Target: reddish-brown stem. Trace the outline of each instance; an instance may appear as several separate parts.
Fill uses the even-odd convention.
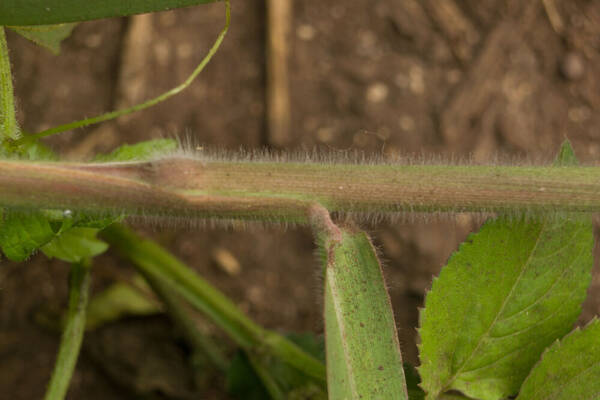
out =
[[[135,215],[191,217],[196,218],[251,219],[296,222],[308,222],[308,208],[318,202],[331,212],[360,213],[492,211],[600,212],[600,167],[544,167],[393,165],[202,161],[190,158],[174,157],[155,161],[100,164],[60,163],[36,163],[16,161],[0,161],[0,206],[35,208],[65,208],[105,213],[122,212]]]

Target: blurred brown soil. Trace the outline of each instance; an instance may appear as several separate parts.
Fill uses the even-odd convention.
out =
[[[600,1],[573,0],[520,1],[514,0],[378,0],[326,1],[295,1],[289,46],[291,120],[289,150],[327,148],[336,153],[352,149],[375,155],[473,158],[477,163],[492,160],[497,156],[550,159],[564,138],[570,138],[581,161],[595,164],[600,157]],[[9,32],[21,127],[31,132],[143,100],[179,84],[202,58],[223,25],[223,4],[212,4],[184,10],[80,24],[58,58]],[[265,5],[259,0],[233,1],[232,27],[220,51],[189,90],[147,112],[51,138],[48,143],[67,157],[81,159],[126,143],[167,136],[189,137],[194,144],[231,149],[272,147],[266,127]],[[293,227],[253,228],[248,230],[155,228],[142,228],[227,294],[254,319],[271,330],[322,332],[319,268],[315,261],[313,240],[308,229]],[[129,318],[88,334],[70,393],[70,399],[190,398],[201,393],[201,398],[226,399],[219,379],[210,379],[198,390],[186,361],[187,349],[166,317]],[[40,310],[59,310],[65,306],[67,265],[37,255],[24,265],[0,261],[0,398],[18,400],[41,399],[50,372],[60,336],[34,322]],[[418,311],[431,280],[460,242],[481,223],[468,214],[449,220],[417,218],[366,226],[381,250],[405,359],[414,365],[418,362],[415,342]],[[98,258],[94,266],[95,289],[102,287],[116,276],[130,273],[130,267],[111,252]],[[600,275],[596,273],[581,320],[585,322],[600,311]],[[240,265],[232,270],[221,254],[231,254]]]

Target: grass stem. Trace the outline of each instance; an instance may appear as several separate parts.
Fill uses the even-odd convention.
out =
[[[64,399],[68,389],[71,378],[73,374],[85,331],[86,310],[88,298],[91,265],[89,261],[72,264],[69,282],[69,305],[66,324],[62,336],[59,351],[52,376],[44,398],[46,400],[60,400]]]

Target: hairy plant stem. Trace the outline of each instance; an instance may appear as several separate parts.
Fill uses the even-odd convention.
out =
[[[59,208],[106,214],[123,212],[130,215],[198,218],[239,219],[307,223],[307,207],[318,202],[331,212],[377,214],[399,212],[600,212],[600,167],[512,167],[508,166],[380,165],[255,162],[206,162],[189,158],[168,158],[157,161],[103,164],[57,163],[38,163],[0,160],[0,206],[30,208]]]
[[[322,363],[279,334],[264,329],[255,323],[241,311],[222,293],[208,283],[164,249],[154,242],[142,238],[123,226],[114,224],[102,231],[101,236],[137,266],[141,273],[162,284],[185,299],[193,306],[205,314],[231,337],[236,343],[250,354],[263,355],[269,355],[277,357],[318,382],[325,383],[325,368]]]
[[[6,139],[18,139],[20,135],[15,113],[14,98],[10,62],[5,34],[4,27],[0,26],[0,143]]]
[[[91,266],[89,260],[84,262],[72,264],[69,282],[69,305],[66,324],[62,336],[59,350],[53,373],[44,398],[46,400],[61,400],[65,398],[76,363],[83,338],[84,330],[85,332],[86,310],[88,300],[88,296]]]

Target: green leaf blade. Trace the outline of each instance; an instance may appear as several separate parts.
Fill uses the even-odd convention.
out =
[[[582,399],[596,399],[600,390],[600,347],[597,342],[600,337],[600,321],[595,319],[582,329],[577,329],[561,340],[553,344],[543,355],[541,360],[533,369],[523,384],[517,400],[535,400],[550,399],[559,400]]]
[[[27,259],[36,249],[52,240],[55,234],[45,216],[38,212],[5,211],[3,219],[0,213],[0,247],[5,256],[10,260],[19,262]]]
[[[471,235],[449,261],[433,284],[431,292],[426,297],[425,309],[421,315],[420,327],[421,342],[420,349],[422,385],[430,398],[436,398],[440,393],[452,389],[461,391],[469,396],[484,399],[498,399],[515,394],[543,350],[555,340],[566,334],[577,319],[591,279],[593,236],[592,220],[581,213],[521,220],[503,217],[487,222],[476,235]],[[555,167],[578,165],[571,143],[565,139],[554,162]]]
[[[455,389],[475,398],[498,399],[517,393],[519,387],[545,347],[568,332],[577,318],[591,278],[593,237],[591,220],[585,217],[575,216],[570,219],[549,218],[537,221],[500,218],[486,223],[478,234],[471,236],[451,258],[427,296],[421,322],[420,371],[423,381],[422,386],[431,398],[446,390]]]
[[[0,4],[0,25],[11,26],[36,25],[44,25],[83,21],[103,18],[127,16],[137,14],[162,11],[212,2],[216,0],[156,0],[152,1],[142,0],[107,0],[90,2],[77,0],[3,0]]]
[[[75,23],[66,23],[64,24],[29,26],[11,26],[10,28],[22,36],[31,41],[47,49],[57,56],[60,52],[60,45],[63,40],[70,36],[71,33],[77,24]]]
[[[397,333],[390,302],[385,286],[379,262],[372,244],[365,233],[342,230],[339,239],[331,235],[321,243],[326,255],[325,313],[328,386],[329,398],[334,399],[392,399],[408,399],[407,391]]]
[[[50,258],[57,258],[69,262],[78,263],[102,253],[108,249],[108,244],[95,237],[99,229],[92,228],[75,227],[67,230],[57,235],[53,240],[39,249]]]

